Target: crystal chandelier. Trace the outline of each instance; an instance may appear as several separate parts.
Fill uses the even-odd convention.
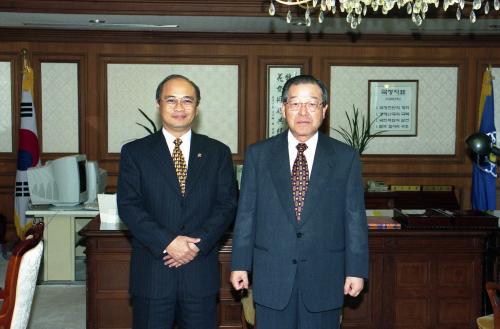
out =
[[[323,23],[325,16],[328,12],[335,14],[338,6],[340,12],[347,14],[346,20],[354,30],[361,23],[362,19],[367,13],[369,6],[375,14],[380,8],[380,12],[385,15],[395,7],[399,9],[406,8],[407,14],[411,16],[412,21],[419,27],[425,18],[430,6],[433,5],[437,8],[441,5],[444,12],[450,9],[456,8],[456,17],[459,21],[462,17],[462,12],[465,6],[471,6],[469,18],[473,24],[476,20],[476,12],[483,8],[484,14],[488,14],[490,9],[490,0],[475,0],[471,1],[459,0],[356,0],[271,0],[269,8],[269,14],[274,17],[276,10],[275,3],[291,7],[298,6],[305,9],[304,22],[307,27],[311,26],[313,13],[319,11],[317,18],[319,23]],[[500,8],[500,0],[492,0],[494,8],[497,12]],[[292,12],[289,8],[286,18],[287,23],[292,23]]]

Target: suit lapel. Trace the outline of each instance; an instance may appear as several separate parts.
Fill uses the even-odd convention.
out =
[[[151,148],[152,153],[156,158],[157,163],[159,164],[159,172],[163,174],[166,180],[171,187],[180,197],[181,195],[180,191],[180,187],[175,170],[174,164],[169,150],[161,129],[153,135],[153,140]]]
[[[276,141],[273,147],[273,154],[270,158],[270,167],[273,181],[281,203],[288,217],[294,225],[297,225],[292,192],[290,165],[288,150],[287,131],[277,137]]]
[[[189,195],[189,191],[191,190],[198,180],[205,164],[208,155],[206,152],[208,151],[206,146],[203,145],[203,141],[198,134],[193,133],[192,134],[189,158],[188,169],[186,184],[186,195]]]
[[[301,216],[301,224],[308,220],[313,211],[316,207],[317,202],[323,199],[323,194],[326,190],[327,184],[329,184],[329,178],[334,168],[334,151],[328,142],[327,137],[319,133],[318,142],[315,153],[312,171],[307,191]]]

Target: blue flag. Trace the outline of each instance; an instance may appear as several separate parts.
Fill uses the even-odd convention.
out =
[[[472,187],[472,209],[483,210],[496,210],[496,158],[492,153],[488,156],[483,156],[475,155],[475,160],[473,164]],[[487,68],[483,76],[480,103],[478,111],[480,120],[479,128],[479,132],[486,134],[490,137],[493,145],[496,145],[496,131],[494,121],[494,101],[492,79],[491,70]]]

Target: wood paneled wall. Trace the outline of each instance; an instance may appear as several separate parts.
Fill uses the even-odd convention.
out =
[[[206,34],[138,32],[39,30],[3,29],[0,33],[0,60],[9,60],[14,63],[13,104],[13,153],[0,153],[0,211],[8,216],[12,236],[13,188],[15,179],[19,93],[21,77],[20,49],[27,48],[30,54],[36,77],[40,77],[40,62],[52,61],[77,62],[79,66],[79,119],[80,153],[86,153],[89,159],[96,159],[109,173],[108,191],[115,191],[119,154],[107,154],[106,77],[105,62],[145,62],[198,64],[203,63],[238,63],[240,69],[239,97],[239,153],[233,156],[235,161],[241,163],[246,146],[265,137],[266,117],[266,65],[271,64],[303,64],[305,73],[313,74],[329,84],[331,65],[421,66],[435,66],[446,65],[458,67],[458,87],[456,137],[456,150],[454,155],[400,156],[377,155],[363,156],[363,178],[382,180],[389,184],[443,184],[456,186],[458,198],[462,208],[470,208],[471,165],[464,139],[475,130],[476,118],[482,73],[487,65],[500,66],[500,37],[476,38],[446,36],[425,38],[374,36],[353,39],[349,36],[319,36]],[[41,110],[40,94],[36,91],[35,100],[37,111]],[[62,154],[42,154],[43,162]],[[39,78],[35,83],[40,86]]]

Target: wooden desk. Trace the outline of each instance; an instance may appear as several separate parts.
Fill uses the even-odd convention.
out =
[[[438,328],[457,329],[474,328],[476,319],[481,313],[482,304],[484,256],[486,241],[493,233],[488,231],[426,230],[369,231],[370,263],[369,285],[360,299],[347,299],[344,311],[345,319],[344,328],[402,328],[409,329]]]
[[[469,329],[475,327],[475,318],[481,314],[481,299],[483,288],[483,278],[484,256],[486,240],[493,235],[493,231],[457,231],[388,230],[384,231],[369,231],[370,255],[370,276],[368,286],[360,298],[346,300],[343,328],[389,329],[394,328],[417,329],[428,328]],[[130,254],[129,233],[123,230],[105,231],[99,229],[100,222],[96,218],[82,230],[81,234],[86,237],[87,269],[87,329],[131,328],[131,311],[127,292]],[[222,271],[219,312],[219,328],[241,328],[240,305],[232,296],[229,282],[231,242],[229,239],[221,249],[219,257]]]

